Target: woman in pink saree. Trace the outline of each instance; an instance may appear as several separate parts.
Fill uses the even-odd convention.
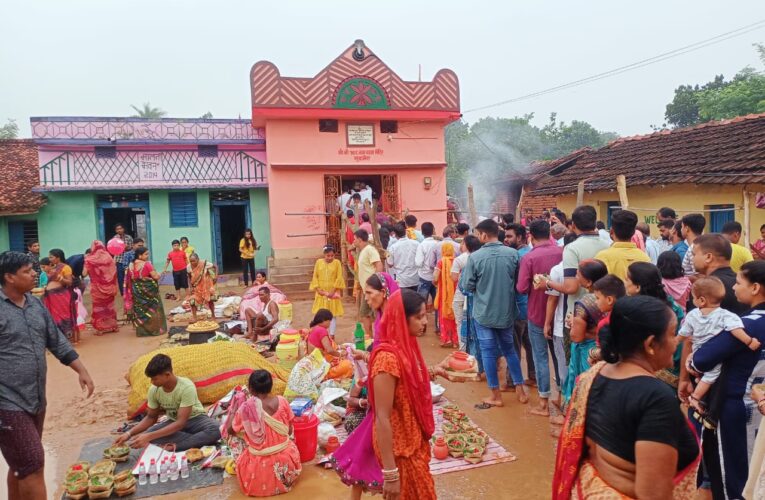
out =
[[[117,316],[114,301],[118,291],[116,265],[113,258],[108,252],[104,244],[97,240],[92,243],[89,254],[85,256],[85,269],[91,281],[92,313],[92,326],[97,331],[96,335],[118,331]]]

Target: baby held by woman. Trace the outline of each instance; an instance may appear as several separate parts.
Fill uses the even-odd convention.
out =
[[[697,351],[699,347],[723,331],[728,331],[751,350],[758,350],[761,344],[757,339],[748,335],[743,328],[743,322],[737,315],[721,307],[721,303],[725,296],[725,289],[722,281],[715,277],[701,277],[693,284],[692,291],[693,303],[697,308],[688,313],[678,334],[691,339],[693,354]],[[705,412],[702,400],[712,385],[720,375],[721,365],[717,365],[713,370],[704,373],[698,381],[696,388],[689,397],[689,404],[702,416]],[[688,356],[687,363],[689,367],[693,356]]]

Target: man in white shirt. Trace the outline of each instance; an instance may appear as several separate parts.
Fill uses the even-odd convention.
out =
[[[657,224],[660,235],[656,240],[660,255],[663,252],[672,250],[673,246],[671,237],[675,222],[673,219],[664,219]]]
[[[601,221],[596,221],[596,227],[598,231],[598,236],[605,241],[610,245],[613,243],[609,232],[606,228],[605,224]]]
[[[695,275],[696,271],[693,262],[693,243],[697,237],[701,236],[706,224],[706,220],[702,214],[686,214],[681,220],[681,229],[682,235],[688,245],[688,249],[682,263],[684,273],[687,276]]]
[[[338,203],[340,208],[343,212],[346,211],[348,203],[351,198],[353,194],[353,189],[348,189],[341,194],[338,198]]]
[[[651,261],[655,266],[657,263],[658,257],[661,252],[659,247],[658,242],[650,237],[650,228],[648,224],[644,222],[639,222],[635,228],[644,235],[645,245],[646,246],[645,251],[651,260]]]
[[[458,257],[461,253],[461,245],[456,240],[457,233],[455,227],[451,225],[447,225],[443,231],[443,241],[438,242],[437,251],[437,260],[442,257],[442,252],[441,247],[443,243],[451,243],[454,248],[455,252],[455,257]]]
[[[463,239],[461,246],[462,251],[458,257],[454,259],[450,272],[452,280],[456,283],[459,283],[459,279],[462,271],[466,265],[470,254],[481,248],[481,243],[477,236],[471,235],[466,235]],[[466,351],[465,337],[462,333],[462,325],[465,308],[465,296],[457,285],[455,292],[453,302],[453,309],[455,317],[455,321],[460,335],[460,350]]]
[[[406,288],[414,291],[418,291],[420,281],[418,271],[419,269],[415,262],[418,249],[420,245],[418,241],[406,238],[406,227],[401,223],[395,225],[393,229],[397,239],[396,244],[392,246],[389,243],[388,252],[387,263],[389,270],[396,280],[400,288]]]
[[[371,205],[373,201],[373,193],[372,188],[368,185],[362,183],[362,187],[359,191],[363,205],[366,206],[366,202],[369,201]]]
[[[424,239],[419,245],[416,253],[415,264],[418,268],[419,284],[418,292],[426,301],[429,295],[434,302],[436,294],[436,288],[433,282],[434,269],[437,263],[437,250],[440,243],[433,238],[435,229],[433,224],[429,222],[422,223],[421,229]],[[438,334],[440,330],[438,323],[438,312],[435,310],[435,330]]]

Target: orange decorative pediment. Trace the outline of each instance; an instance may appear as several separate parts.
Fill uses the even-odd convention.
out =
[[[359,40],[312,78],[282,77],[276,65],[267,61],[261,61],[252,66],[250,77],[253,113],[260,109],[289,108],[304,109],[375,110],[447,112],[451,114],[459,113],[459,82],[455,73],[447,69],[439,70],[431,82],[412,82],[404,81]]]

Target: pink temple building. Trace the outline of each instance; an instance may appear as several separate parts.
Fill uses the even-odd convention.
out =
[[[457,76],[450,70],[440,70],[431,82],[408,82],[403,80],[361,42],[357,41],[315,76],[307,78],[283,77],[275,65],[266,61],[256,62],[251,71],[253,127],[265,127],[272,245],[275,258],[316,256],[323,245],[339,241],[340,222],[338,200],[343,193],[358,183],[369,186],[379,200],[383,211],[397,218],[406,212],[416,215],[421,222],[432,221],[438,229],[446,225],[447,197],[444,126],[459,118],[459,86]]]

